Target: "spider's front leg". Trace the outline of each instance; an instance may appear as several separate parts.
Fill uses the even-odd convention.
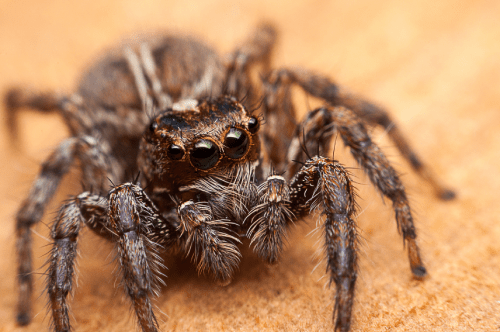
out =
[[[335,283],[336,287],[334,315],[334,320],[336,314],[335,330],[349,331],[354,294],[355,284],[357,276],[357,249],[356,226],[354,219],[355,211],[355,191],[348,173],[342,165],[327,158],[317,156],[308,160],[292,180],[290,187],[290,204],[295,215],[300,218],[317,209],[326,217],[322,224],[325,240],[324,244],[327,257],[327,269],[331,275],[330,281]]]
[[[50,254],[48,272],[48,291],[53,320],[54,329],[59,332],[71,330],[67,297],[73,288],[73,279],[75,259],[77,252],[77,238],[83,222],[96,233],[116,243],[119,255],[118,259],[123,276],[123,282],[126,292],[130,296],[142,330],[146,332],[153,332],[158,330],[158,324],[153,312],[150,300],[151,293],[155,293],[159,274],[158,269],[161,264],[156,253],[156,245],[147,238],[149,232],[162,235],[162,244],[169,245],[175,237],[176,228],[158,215],[158,211],[139,186],[128,183],[113,188],[107,198],[85,192],[72,199],[61,208],[52,231],[53,247]]]
[[[107,227],[116,237],[118,255],[125,291],[130,298],[137,316],[139,324],[144,332],[153,332],[158,330],[158,323],[153,311],[150,297],[158,293],[158,282],[161,282],[159,268],[162,264],[156,253],[157,244],[151,241],[148,236],[152,237],[161,232],[164,244],[169,244],[175,237],[176,229],[160,217],[156,208],[139,186],[129,183],[114,187],[109,194],[108,222]]]
[[[45,209],[56,190],[62,177],[68,172],[75,159],[80,159],[83,175],[83,182],[90,187],[100,190],[104,190],[104,182],[107,177],[115,180],[119,178],[122,172],[121,168],[110,154],[107,144],[101,144],[93,137],[87,136],[73,137],[64,140],[42,165],[40,173],[33,185],[28,196],[24,201],[18,211],[16,218],[16,223],[18,270],[19,298],[17,313],[17,320],[20,325],[27,325],[31,319],[31,297],[33,289],[32,268],[31,228],[39,222],[43,215]]]

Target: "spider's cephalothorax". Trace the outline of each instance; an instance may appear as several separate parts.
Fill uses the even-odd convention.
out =
[[[214,175],[221,175],[225,173],[234,173],[238,169],[250,164],[253,169],[257,164],[260,156],[260,148],[259,137],[257,133],[260,126],[257,118],[248,114],[242,104],[238,103],[234,97],[222,97],[215,100],[206,100],[190,110],[176,111],[170,109],[157,116],[152,122],[145,134],[140,146],[139,161],[139,167],[146,179],[157,190],[161,190],[177,195],[188,191],[188,187],[198,180]]]
[[[40,111],[57,111],[62,115],[71,133],[42,165],[41,171],[16,217],[19,296],[17,321],[23,325],[30,322],[32,283],[31,227],[40,220],[61,179],[76,159],[80,161],[83,186],[94,189],[73,197],[62,206],[52,226],[52,243],[47,272],[47,285],[54,330],[70,331],[67,297],[73,288],[74,270],[79,232],[84,225],[115,244],[122,280],[143,331],[152,332],[159,328],[150,299],[157,291],[161,259],[155,252],[177,247],[192,258],[200,272],[206,272],[225,285],[229,282],[240,260],[240,237],[248,237],[256,254],[267,262],[279,260],[289,225],[313,212],[319,212],[328,272],[335,287],[334,329],[349,331],[357,272],[356,195],[349,173],[339,162],[321,154],[329,154],[331,138],[338,134],[377,189],[392,202],[398,229],[405,240],[412,272],[419,279],[427,274],[421,259],[412,215],[403,184],[381,150],[370,138],[366,126],[381,126],[416,172],[431,184],[440,198],[449,199],[455,194],[442,186],[412,150],[399,130],[384,110],[347,92],[325,77],[301,68],[271,69],[270,60],[276,36],[273,26],[263,25],[235,51],[222,58],[197,40],[167,36],[158,36],[118,48],[108,53],[85,73],[76,93],[67,97],[15,88],[6,93],[5,103],[11,136],[15,137],[17,109],[31,107]],[[325,106],[309,112],[301,122],[297,121],[291,94],[293,84],[323,101]],[[258,67],[261,81],[254,82],[252,74]],[[319,151],[312,157],[307,151]],[[139,174],[137,181],[128,182]]]
[[[239,260],[239,250],[235,244],[239,242],[234,236],[243,231],[244,220],[251,206],[255,204],[257,193],[255,170],[260,158],[260,146],[258,132],[260,121],[257,117],[249,115],[243,105],[233,97],[224,96],[213,100],[206,100],[190,110],[176,111],[170,109],[160,114],[153,119],[141,142],[139,156],[139,167],[142,172],[142,184],[152,201],[164,211],[168,213],[178,211],[181,217],[179,228],[187,236],[179,238],[187,248],[195,247],[195,255],[200,270],[209,269],[211,274],[223,283],[229,280]],[[211,237],[209,230],[214,232],[213,243],[206,243],[206,237]],[[166,238],[161,236],[153,240],[161,244]]]

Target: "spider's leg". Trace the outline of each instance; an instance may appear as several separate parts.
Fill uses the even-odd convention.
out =
[[[41,112],[48,112],[61,111],[61,104],[63,97],[55,93],[51,92],[38,93],[25,88],[12,88],[4,95],[4,103],[6,110],[6,123],[11,142],[14,146],[18,144],[18,113],[21,108],[31,108]]]
[[[97,195],[93,195],[88,192],[85,192],[72,199],[62,206],[52,227],[51,236],[53,243],[52,248],[49,254],[49,266],[47,272],[47,289],[50,303],[49,304],[52,311],[52,320],[54,331],[70,331],[69,312],[67,301],[67,297],[73,288],[73,279],[75,260],[77,253],[77,239],[81,226],[82,222],[90,222],[89,226],[101,234],[104,234],[104,229],[98,225],[103,225],[103,221],[106,217],[107,202],[106,198]]]
[[[302,168],[295,175],[290,184],[290,202],[291,210],[297,218],[303,217],[313,211],[319,211],[325,218],[321,225],[325,238],[324,247],[327,257],[327,269],[331,276],[330,282],[335,283],[336,288],[334,314],[336,331],[349,331],[350,327],[351,314],[354,298],[355,283],[357,276],[357,241],[356,226],[354,218],[355,212],[355,191],[347,171],[338,162],[322,157],[315,156],[305,162]]]
[[[268,160],[264,160],[263,168],[267,169],[274,168],[279,172],[283,172],[288,163],[287,156],[287,151],[291,141],[296,133],[297,124],[296,113],[292,99],[292,84],[284,79],[274,80],[271,76],[262,80],[264,97],[264,101],[262,107],[265,124],[261,129],[261,134],[263,141],[262,147],[266,154]],[[293,173],[289,173],[286,177],[293,176]],[[274,70],[271,75],[275,74]]]
[[[372,182],[380,192],[392,201],[395,213],[398,230],[402,235],[407,246],[411,270],[416,277],[424,277],[427,273],[420,257],[419,248],[416,241],[417,236],[410,207],[406,196],[405,189],[396,172],[387,159],[380,148],[373,142],[369,136],[364,124],[353,112],[343,107],[337,107],[333,108],[320,108],[311,112],[306,119],[303,125],[305,127],[325,127],[333,124],[338,131],[345,144],[350,148],[352,154],[362,168],[367,174]],[[299,143],[300,138],[296,137],[290,146],[289,156],[295,159],[300,151],[296,147]]]
[[[164,243],[169,243],[176,235],[176,230],[158,215],[158,211],[139,186],[130,183],[126,183],[115,187],[110,191],[109,198],[108,220],[107,227],[116,237],[118,259],[123,279],[123,284],[126,293],[131,299],[139,324],[144,332],[158,331],[158,323],[153,311],[150,296],[158,294],[158,283],[161,282],[159,268],[162,264],[161,259],[157,254],[158,245],[148,238],[152,233],[153,228],[162,227]]]
[[[161,82],[157,75],[156,65],[150,47],[145,43],[141,45],[140,56],[129,47],[124,49],[124,55],[135,82],[135,87],[140,98],[143,110],[149,111],[153,106],[153,99],[149,94],[150,89],[159,107],[161,111],[173,105],[173,98],[165,92],[162,87]],[[151,82],[151,89],[149,86],[148,82]]]
[[[17,320],[20,325],[27,325],[30,321],[32,285],[32,270],[31,227],[40,221],[47,205],[54,194],[62,178],[68,171],[76,157],[80,158],[83,171],[84,183],[98,190],[107,182],[106,176],[116,180],[119,175],[120,168],[110,168],[115,162],[104,153],[93,137],[85,136],[81,137],[74,137],[64,140],[42,165],[40,173],[31,188],[28,196],[23,202],[16,216],[16,240],[18,267],[19,301],[18,306]]]
[[[241,242],[236,237],[230,234],[231,223],[225,219],[215,219],[210,205],[206,202],[195,202],[191,199],[182,203],[178,207],[178,213],[181,224],[181,232],[186,232],[186,242],[184,250],[188,254],[193,249],[193,260],[197,262],[197,268],[199,273],[207,272],[214,277],[216,281],[223,285],[228,284],[231,280],[234,271],[237,267],[240,260],[241,254],[235,243]]]
[[[52,154],[42,165],[41,171],[30,190],[29,196],[24,201],[18,211],[16,218],[16,234],[17,238],[16,245],[17,252],[18,272],[19,300],[17,310],[17,322],[21,325],[25,325],[30,322],[31,298],[33,284],[32,271],[31,226],[39,222],[43,215],[45,208],[55,192],[62,177],[67,172],[73,161],[76,144],[76,139],[70,138],[61,143],[58,148]]]
[[[226,93],[248,100],[244,105],[251,107],[255,107],[257,91],[252,90],[252,86],[249,69],[256,64],[262,64],[261,73],[266,74],[270,69],[270,62],[276,39],[277,33],[274,27],[268,24],[261,24],[249,38],[243,42],[241,46],[225,57],[225,64],[227,69],[226,84]]]
[[[381,126],[388,134],[402,155],[410,164],[414,171],[418,174],[431,185],[436,193],[442,199],[447,200],[455,198],[455,193],[441,184],[429,167],[425,165],[410,146],[405,137],[385,110],[370,102],[366,101],[351,94],[335,84],[328,78],[305,69],[301,68],[295,68],[293,69],[282,69],[273,71],[269,76],[268,80],[271,85],[283,85],[298,84],[303,90],[312,95],[322,99],[334,106],[344,106],[350,109],[370,125],[375,126]]]
[[[25,108],[30,108],[42,112],[56,112],[61,115],[72,136],[79,136],[85,134],[90,134],[97,128],[110,127],[127,130],[126,134],[139,136],[143,131],[137,132],[138,122],[145,123],[141,116],[140,112],[127,112],[129,109],[119,109],[115,111],[108,111],[104,109],[99,109],[89,110],[85,104],[82,97],[78,94],[73,94],[69,96],[65,96],[54,92],[37,92],[24,88],[12,88],[4,95],[4,102],[7,113],[6,119],[10,140],[14,146],[18,146],[18,114],[20,109]]]
[[[276,175],[271,175],[259,188],[259,204],[253,208],[248,217],[251,223],[248,233],[257,254],[271,263],[276,261],[281,251],[286,233],[286,228],[293,221],[304,217],[312,211],[320,212],[327,217],[322,224],[325,238],[325,249],[327,256],[327,268],[331,275],[331,280],[336,286],[335,306],[334,310],[335,330],[349,331],[355,284],[357,275],[357,251],[356,226],[354,221],[355,209],[355,190],[350,180],[348,172],[338,162],[325,158],[316,156],[306,161],[288,185],[283,177]]]

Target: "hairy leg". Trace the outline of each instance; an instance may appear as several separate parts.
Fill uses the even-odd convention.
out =
[[[52,311],[52,321],[54,330],[58,332],[69,332],[71,329],[69,318],[69,310],[67,301],[67,297],[73,289],[73,285],[75,261],[77,253],[77,240],[80,229],[83,223],[90,221],[91,227],[103,236],[105,230],[97,225],[101,225],[106,216],[107,202],[106,198],[85,192],[68,201],[60,210],[52,227],[51,235],[53,243],[49,256],[47,275],[47,288],[49,296],[49,305]],[[111,236],[107,233],[107,237]]]
[[[416,241],[417,236],[410,207],[406,196],[405,189],[397,174],[379,147],[370,138],[363,122],[351,111],[343,107],[334,108],[320,108],[311,112],[301,126],[311,131],[319,132],[321,128],[333,125],[340,135],[346,145],[350,148],[351,152],[361,167],[367,174],[372,182],[381,193],[392,201],[395,213],[398,230],[402,236],[407,246],[411,270],[416,277],[424,277],[427,273],[420,257],[419,248]],[[289,152],[289,157],[293,159],[299,159],[303,151],[298,148],[300,137],[296,137],[292,143]],[[296,166],[290,165],[291,169]]]
[[[55,93],[51,92],[38,93],[25,88],[12,88],[4,95],[4,104],[7,112],[6,123],[10,139],[13,146],[17,147],[18,143],[18,113],[21,108],[31,108],[43,112],[47,112],[62,111],[61,105],[63,97]]]
[[[306,161],[301,169],[295,175],[290,184],[290,202],[291,210],[298,219],[314,211],[320,212],[324,218],[321,224],[324,237],[324,248],[327,258],[327,270],[330,274],[330,282],[335,284],[336,288],[334,312],[335,330],[345,332],[350,330],[351,313],[354,300],[355,283],[357,276],[357,239],[356,224],[354,218],[356,211],[356,205],[355,200],[356,194],[348,173],[342,165],[327,158],[316,156]]]
[[[272,53],[274,48],[277,36],[276,28],[269,24],[262,24],[236,49],[225,57],[225,64],[227,72],[226,77],[226,93],[241,98],[245,98],[245,106],[249,109],[256,106],[258,99],[259,91],[254,91],[255,88],[252,83],[250,69],[256,65],[261,65],[259,73],[265,75],[269,72]]]
[[[293,84],[297,84],[305,91],[313,96],[320,98],[324,100],[333,106],[344,106],[352,110],[357,116],[368,124],[374,126],[381,126],[388,134],[402,155],[410,164],[413,169],[418,174],[431,185],[438,196],[442,199],[447,200],[452,199],[456,196],[453,191],[444,187],[430,169],[430,168],[423,163],[411,147],[404,136],[385,110],[372,103],[350,94],[326,77],[302,68],[295,68],[291,69],[281,69],[273,71],[267,79],[269,86],[272,86],[277,91],[281,90],[286,91],[287,87]],[[283,96],[281,99],[286,100]]]
[[[259,188],[259,204],[253,208],[248,217],[250,224],[248,233],[257,254],[261,257],[272,263],[277,260],[282,248],[286,233],[287,226],[313,212],[319,212],[323,217],[318,225],[323,229],[324,239],[324,248],[327,259],[327,271],[330,275],[330,281],[335,284],[336,288],[334,313],[335,325],[335,330],[342,331],[349,331],[354,295],[355,284],[357,276],[357,246],[356,227],[354,219],[355,211],[355,191],[348,174],[344,167],[337,162],[323,157],[315,156],[306,161],[288,185],[283,177],[276,175],[271,175]]]
[[[159,291],[159,284],[162,283],[160,269],[163,265],[157,253],[160,248],[158,244],[151,240],[154,235],[161,234],[161,243],[166,246],[178,239],[177,229],[166,220],[160,216],[158,210],[140,187],[131,183],[127,183],[114,187],[109,194],[109,202],[107,227],[114,235],[118,254],[118,258],[125,292],[130,298],[140,326],[144,332],[158,331],[158,323],[153,311],[151,296],[157,296]]]
[[[32,270],[31,227],[40,221],[47,206],[55,192],[61,179],[68,171],[76,158],[80,159],[83,172],[84,183],[96,190],[102,190],[107,184],[107,178],[116,179],[120,176],[120,169],[116,167],[112,173],[109,167],[116,162],[104,152],[93,137],[86,136],[66,139],[59,146],[42,165],[41,170],[30,191],[28,196],[21,205],[16,216],[16,223],[18,272],[19,298],[17,320],[20,325],[27,325],[30,321],[32,285]]]

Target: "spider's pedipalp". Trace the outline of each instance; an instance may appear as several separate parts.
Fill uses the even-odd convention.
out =
[[[231,233],[229,220],[215,220],[210,207],[208,204],[196,203],[189,201],[179,205],[179,215],[182,226],[187,232],[186,248],[184,252],[188,253],[193,250],[192,256],[194,261],[197,262],[197,268],[199,273],[207,272],[216,279],[215,280],[223,285],[230,283],[234,271],[237,267],[240,260],[241,254],[235,243],[241,242]]]
[[[288,185],[283,177],[276,175],[270,175],[265,182],[260,185],[258,190],[259,204],[254,206],[247,216],[250,226],[247,232],[247,237],[251,238],[251,243],[254,247],[254,251],[263,259],[271,263],[275,263],[281,254],[286,237],[286,232],[287,228],[293,219],[293,214],[290,210],[290,194]]]

